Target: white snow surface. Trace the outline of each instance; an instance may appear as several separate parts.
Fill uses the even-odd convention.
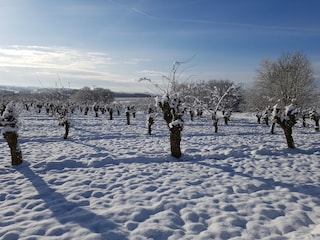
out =
[[[319,134],[314,131],[310,121],[308,128],[301,128],[298,123],[292,130],[297,149],[288,149],[281,128],[276,128],[276,134],[270,135],[268,126],[257,124],[251,113],[236,113],[232,115],[228,127],[219,122],[219,132],[215,134],[210,115],[185,121],[181,144],[183,155],[180,160],[170,157],[169,131],[160,113],[153,127],[153,135],[149,136],[145,124],[146,113],[138,112],[136,118],[131,120],[131,126],[126,125],[125,114],[118,116],[114,113],[114,120],[109,120],[108,114],[95,117],[92,111],[87,117],[78,112],[70,117],[71,125],[68,140],[63,140],[64,128],[58,125],[58,121],[44,113],[39,114],[34,111],[22,111],[19,118],[21,123],[19,142],[22,150],[24,161],[22,165],[15,167],[11,166],[10,151],[4,139],[0,138],[0,240],[26,239],[30,240],[47,239],[108,239],[112,240],[133,239],[137,240],[152,239],[242,239],[246,240],[267,239],[271,240],[296,239],[320,239],[320,157]]]

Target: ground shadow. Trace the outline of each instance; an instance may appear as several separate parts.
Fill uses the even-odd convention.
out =
[[[29,179],[32,184],[35,188],[39,194],[39,196],[45,203],[45,207],[51,211],[54,218],[62,224],[65,224],[69,222],[75,223],[82,227],[87,229],[94,233],[101,235],[101,239],[114,239],[123,240],[127,239],[123,233],[120,229],[118,224],[107,219],[103,216],[90,211],[81,207],[76,203],[68,200],[60,193],[53,189],[39,176],[30,168],[28,163],[24,162],[21,166],[17,167],[17,170],[27,178],[25,179]]]

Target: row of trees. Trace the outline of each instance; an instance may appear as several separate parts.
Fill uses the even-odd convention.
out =
[[[272,122],[271,129],[272,134],[275,124],[279,124],[283,130],[289,148],[295,148],[294,141],[292,135],[292,128],[297,122],[298,114],[304,120],[308,115],[316,122],[316,130],[319,130],[319,116],[318,111],[319,97],[311,63],[306,55],[299,51],[294,53],[287,52],[282,54],[277,60],[263,60],[257,74],[257,78],[254,86],[246,94],[246,100],[251,110],[257,110],[257,117],[262,117],[268,121],[268,113],[271,108],[271,120]]]
[[[275,124],[279,124],[284,132],[289,149],[295,147],[292,135],[292,129],[297,121],[297,115],[303,111],[312,110],[312,118],[319,123],[319,115],[315,108],[319,102],[315,91],[316,87],[311,64],[306,55],[300,52],[294,53],[286,53],[282,55],[275,61],[267,60],[263,61],[257,75],[257,79],[253,88],[245,92],[240,86],[236,86],[231,82],[227,80],[223,80],[201,81],[187,84],[178,82],[179,67],[186,62],[175,62],[168,76],[163,76],[167,83],[164,88],[159,87],[153,80],[145,77],[140,79],[140,81],[147,81],[157,87],[163,95],[156,97],[156,105],[162,113],[170,133],[170,143],[172,156],[180,159],[181,155],[180,143],[181,141],[181,134],[184,124],[184,114],[189,111],[191,118],[195,115],[200,115],[205,111],[211,113],[214,126],[217,132],[217,111],[222,111],[226,125],[231,111],[238,110],[244,100],[251,110],[266,111],[267,108],[272,110],[271,118],[273,130]],[[110,90],[100,89],[92,89],[86,87],[71,95],[71,100],[80,103],[84,103],[93,102],[98,103],[104,102],[109,103],[113,101],[113,95]],[[150,129],[154,121],[152,117],[153,110],[149,108],[149,115],[148,120]],[[96,104],[94,110],[98,112],[98,104]],[[65,126],[69,126],[69,122],[64,122]]]
[[[304,111],[310,111],[310,116],[316,123],[316,130],[319,129],[319,115],[315,109],[319,103],[319,96],[315,91],[316,87],[310,60],[301,52],[294,53],[284,53],[276,60],[264,60],[257,74],[257,79],[253,88],[247,91],[246,99],[251,105],[251,110],[266,111],[266,109],[272,109],[272,134],[275,124],[279,124],[283,130],[289,148],[295,148],[294,141],[292,135],[292,128],[297,122],[297,115]],[[193,105],[194,108],[211,112],[214,125],[217,126],[216,112],[219,110],[226,112],[232,109],[239,107],[242,100],[243,93],[241,88],[228,81],[218,81],[200,82],[189,84],[179,84],[177,80],[178,67],[185,62],[175,62],[169,76],[163,77],[167,80],[168,84],[166,89],[161,89],[165,94],[161,97],[156,99],[157,104],[163,112],[163,117],[170,131],[170,135],[171,155],[177,158],[181,157],[180,143],[181,139],[181,132],[183,129],[183,116],[188,106]],[[139,81],[148,81],[158,87],[151,79],[144,77]]]
[[[81,89],[67,89],[63,88],[57,89],[42,89],[35,91],[24,91],[17,93],[10,91],[0,91],[0,103],[7,103],[11,101],[17,102],[32,103],[39,103],[43,105],[46,103],[54,102],[67,103],[65,102],[81,104],[85,103],[92,104],[95,102],[109,103],[114,101],[114,94],[111,90],[102,88],[94,88],[84,87]]]

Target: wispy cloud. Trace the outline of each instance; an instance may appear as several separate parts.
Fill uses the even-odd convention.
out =
[[[131,58],[133,59],[129,59],[125,61],[124,60],[124,64],[128,64],[135,65],[145,62],[147,62],[151,61],[151,59],[141,58]]]
[[[109,71],[108,70],[113,63],[112,59],[104,53],[98,52],[93,52],[67,48],[61,47],[26,46],[18,46],[13,46],[0,48],[0,67],[1,71],[9,72],[10,70],[15,71],[20,71],[23,69],[28,69],[38,75],[63,74],[75,78],[85,78],[99,80],[99,79],[103,80],[117,77],[117,75]]]
[[[151,18],[155,18],[155,17],[149,14],[144,11],[143,11],[140,9],[135,8],[131,8],[132,11],[141,15],[144,16]]]
[[[210,25],[208,24],[219,26],[224,26],[241,28],[252,29],[264,30],[275,31],[298,32],[302,32],[307,33],[307,32],[314,33],[320,33],[320,28],[303,27],[281,26],[255,24],[242,22],[236,22],[216,21],[211,19],[209,20],[205,19],[187,18],[179,18],[163,17],[150,14],[145,11],[142,10],[137,8],[132,8],[131,10],[143,16],[157,20],[171,22],[181,22],[194,23],[203,24]]]

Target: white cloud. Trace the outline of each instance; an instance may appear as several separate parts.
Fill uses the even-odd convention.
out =
[[[56,75],[57,73],[76,78],[85,78],[98,80],[113,79],[120,77],[108,70],[113,63],[112,59],[107,54],[100,52],[93,52],[75,49],[60,47],[27,46],[18,46],[16,45],[5,48],[0,48],[0,68],[8,72],[13,71],[24,72],[22,71],[31,72],[37,75],[48,75],[52,74]]]

